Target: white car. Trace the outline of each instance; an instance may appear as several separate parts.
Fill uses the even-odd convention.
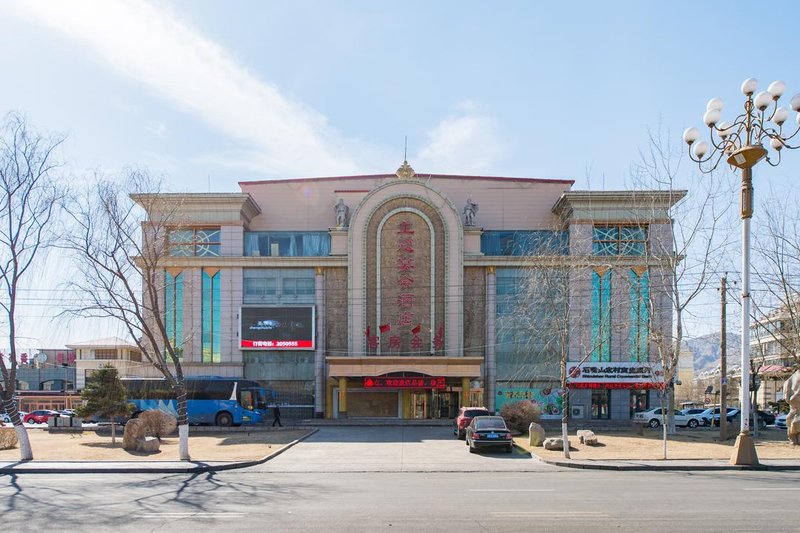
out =
[[[633,418],[634,422],[645,424],[652,428],[657,428],[664,423],[662,409],[660,408],[656,408],[645,411],[635,412]],[[699,415],[685,415],[682,411],[674,410],[675,425],[679,427],[688,427],[693,429],[699,426],[702,422]]]
[[[784,414],[781,414],[775,418],[775,427],[783,429],[787,428],[786,416],[788,415]]]
[[[11,419],[10,418],[6,413],[2,413],[1,415],[0,413],[0,426],[7,425],[12,425]]]

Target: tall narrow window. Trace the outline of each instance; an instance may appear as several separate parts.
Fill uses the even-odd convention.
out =
[[[178,357],[182,359],[183,351],[183,276],[182,272],[170,269],[165,272],[165,322],[167,337]]]
[[[592,276],[592,330],[590,352],[592,361],[611,361],[611,280],[612,270],[607,267],[593,269]]]
[[[630,335],[630,353],[631,361],[641,362],[648,360],[649,316],[648,302],[649,298],[649,275],[646,269],[633,268],[630,272],[630,325],[629,329]]]
[[[202,272],[202,363],[219,363],[221,359],[220,355],[221,351],[220,300],[220,271],[216,268],[204,268]]]

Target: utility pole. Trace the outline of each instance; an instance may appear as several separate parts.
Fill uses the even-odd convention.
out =
[[[723,275],[720,288],[721,300],[720,348],[720,440],[724,442],[727,438],[727,371],[726,367],[727,349],[726,336],[727,338],[726,317],[726,308],[727,276]]]

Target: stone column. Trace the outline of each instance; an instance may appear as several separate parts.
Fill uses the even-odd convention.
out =
[[[333,391],[334,387],[332,382],[325,382],[325,418],[333,418],[333,404],[334,406],[333,397]]]
[[[315,362],[314,367],[315,371],[314,418],[323,418],[325,411],[325,344],[326,336],[325,321],[326,317],[324,283],[324,269],[317,266],[315,280],[316,318],[316,339]]]
[[[469,406],[470,381],[470,377],[462,377],[462,406]]]
[[[347,377],[340,377],[339,380],[339,392],[338,390],[339,397],[338,414],[338,418],[347,419]]]
[[[484,387],[487,410],[491,413],[495,414],[496,380],[496,272],[494,266],[488,266],[486,274],[486,319],[485,364]]]

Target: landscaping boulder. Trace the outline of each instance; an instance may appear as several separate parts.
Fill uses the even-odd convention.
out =
[[[594,446],[598,444],[598,440],[596,435],[593,431],[589,430],[578,430],[577,435],[581,444],[585,444],[590,446]]]
[[[529,424],[529,433],[530,445],[534,447],[542,446],[542,442],[543,442],[546,436],[545,431],[542,426],[534,422]]]
[[[0,450],[12,449],[17,447],[18,443],[18,439],[15,428],[11,427],[7,428],[0,428]]]
[[[177,419],[172,415],[160,410],[148,410],[141,413],[137,418],[143,426],[143,436],[154,437],[160,439],[174,433],[177,429]]]
[[[138,418],[136,419],[132,419],[127,422],[124,428],[123,441],[123,449],[129,451],[136,451],[138,448],[138,442],[144,438],[144,426]]]
[[[552,438],[547,438],[543,441],[543,445],[546,450],[564,450],[564,444],[562,438],[558,437],[550,437]]]
[[[159,452],[160,448],[160,441],[158,438],[149,436],[143,438],[138,441],[137,446],[137,451],[145,453],[152,453]]]

